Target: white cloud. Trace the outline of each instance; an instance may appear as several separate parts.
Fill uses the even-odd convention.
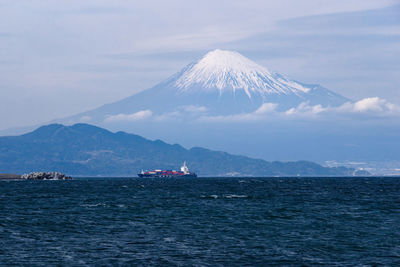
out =
[[[328,116],[335,115],[337,116],[344,115],[348,116],[349,115],[355,116],[360,115],[371,117],[399,116],[400,116],[400,106],[391,103],[384,99],[377,97],[373,97],[371,98],[365,98],[354,103],[348,102],[338,107],[323,107],[320,105],[316,105],[312,106],[307,103],[302,103],[298,106],[290,109],[285,112],[285,115],[292,116],[303,116],[309,117],[314,116]]]
[[[173,121],[190,119],[190,120],[202,122],[246,122],[279,119],[295,119],[300,118],[305,119],[350,118],[376,118],[400,116],[400,106],[391,103],[384,99],[376,97],[362,99],[354,103],[349,102],[337,107],[324,107],[321,105],[314,105],[304,102],[295,107],[282,111],[278,109],[279,105],[275,103],[263,103],[258,109],[253,112],[219,116],[213,116],[207,115],[208,108],[194,105],[182,106],[173,111],[157,115],[153,114],[152,110],[142,110],[132,114],[120,114],[107,116],[104,122],[133,121],[141,120],[150,118],[156,121],[174,120]],[[89,120],[90,117],[83,116],[80,120]]]
[[[243,113],[231,115],[223,116],[203,116],[198,119],[201,121],[219,122],[223,121],[225,122],[240,121],[255,121],[267,118],[268,117],[272,117],[273,114],[276,113],[276,109],[279,105],[275,103],[263,103],[256,111],[249,113]]]
[[[105,122],[109,122],[128,121],[135,121],[145,119],[151,117],[153,113],[152,112],[151,110],[142,110],[135,113],[129,114],[120,114],[107,116],[104,121]]]
[[[265,114],[275,112],[275,111],[278,106],[278,104],[274,103],[264,103],[252,114]]]
[[[400,116],[400,106],[391,103],[384,99],[375,97],[371,98],[366,98],[353,103],[348,102],[338,107],[324,107],[320,105],[311,105],[305,102],[301,103],[297,107],[291,108],[285,111],[277,111],[278,104],[272,103],[265,103],[259,107],[256,111],[250,113],[246,113],[224,116],[203,116],[198,119],[201,121],[212,121],[216,122],[227,121],[254,121],[272,119],[277,118],[282,119],[301,118],[310,119],[335,117],[336,118],[341,117],[345,118],[354,117],[372,118],[381,117],[387,117]]]
[[[379,98],[378,97],[374,97],[372,98],[366,98],[359,101],[354,104],[354,111],[359,112],[369,112],[367,111],[376,112],[380,112],[384,111],[387,108],[386,103],[387,105],[387,101]]]
[[[87,122],[91,121],[92,118],[89,116],[83,116],[78,120],[81,122]]]
[[[288,116],[301,114],[303,115],[310,116],[314,116],[318,114],[327,110],[327,108],[325,108],[320,105],[311,106],[309,105],[305,102],[302,102],[298,107],[292,108],[284,112],[285,115],[290,115]]]

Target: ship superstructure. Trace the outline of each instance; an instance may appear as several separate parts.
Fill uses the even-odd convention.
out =
[[[190,172],[187,166],[185,161],[182,166],[181,165],[180,171],[172,170],[162,170],[158,169],[151,171],[143,171],[143,170],[137,175],[140,177],[159,178],[178,177],[193,177],[193,178],[197,177],[197,174],[193,172]]]

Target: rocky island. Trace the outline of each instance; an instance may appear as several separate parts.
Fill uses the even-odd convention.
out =
[[[20,179],[39,180],[60,180],[73,179],[70,177],[65,175],[65,174],[58,172],[32,172],[28,174],[23,174]]]
[[[24,175],[14,174],[4,173],[0,173],[0,180],[63,180],[72,179],[71,177],[59,172],[30,172],[32,173],[22,174]]]

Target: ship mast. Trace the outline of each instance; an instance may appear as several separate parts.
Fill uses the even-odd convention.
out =
[[[186,161],[184,161],[182,168],[181,166],[181,171],[185,174],[189,174],[189,170],[187,166],[186,165]]]

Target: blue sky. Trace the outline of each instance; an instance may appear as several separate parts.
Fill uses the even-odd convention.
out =
[[[297,80],[308,83],[318,83],[329,89],[355,100],[371,97],[378,97],[400,105],[400,1],[375,0],[321,1],[314,0],[294,1],[162,1],[53,1],[12,1],[2,0],[0,4],[0,129],[41,123],[87,110],[123,98],[150,87],[174,73],[191,61],[216,48],[235,50],[268,68],[288,75]]]

